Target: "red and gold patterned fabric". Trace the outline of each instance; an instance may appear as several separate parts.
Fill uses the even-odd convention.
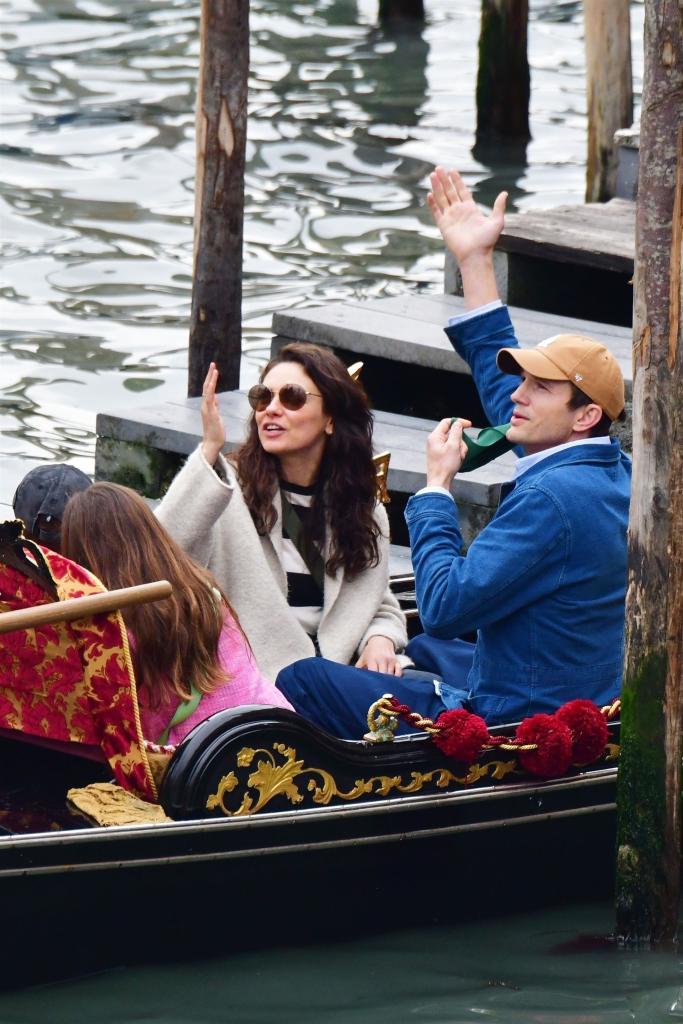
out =
[[[11,632],[0,636],[0,727],[54,740],[100,745],[118,783],[149,801],[157,801],[157,791],[148,760],[140,724],[136,687],[125,626],[119,611],[76,621]],[[64,557],[41,546],[40,551],[48,567],[60,600],[98,593],[105,589],[96,577]],[[37,584],[10,565],[0,562],[0,611],[7,611],[48,603],[52,598]],[[32,544],[25,545],[29,558]]]

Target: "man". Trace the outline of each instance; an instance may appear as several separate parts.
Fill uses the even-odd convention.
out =
[[[506,437],[521,451],[514,481],[504,487],[497,512],[463,556],[458,511],[449,489],[467,451],[461,434],[468,421],[443,419],[427,440],[427,487],[411,498],[406,508],[419,610],[426,635],[447,640],[462,666],[434,685],[421,680],[418,695],[402,692],[400,683],[368,672],[365,683],[345,672],[328,679],[323,666],[284,670],[281,688],[299,711],[340,734],[360,736],[361,710],[387,690],[430,718],[446,709],[464,705],[491,724],[514,721],[537,712],[550,712],[576,696],[604,703],[618,694],[622,668],[630,462],[608,433],[610,423],[624,415],[624,383],[617,361],[600,343],[576,335],[558,335],[527,351],[518,346],[506,308],[499,301],[493,269],[493,249],[503,227],[506,193],[500,194],[489,217],[479,210],[458,174],[438,168],[431,177],[430,209],[445,241],[460,265],[467,313],[451,321],[446,332],[457,351],[468,361],[490,423],[512,423]],[[473,648],[456,638],[475,630],[478,638]],[[321,692],[313,693],[313,680],[323,672]]]
[[[73,494],[87,489],[92,483],[91,478],[75,467],[65,464],[48,464],[35,467],[26,474],[17,487],[13,500],[13,508],[15,517],[23,522],[26,537],[55,551],[60,552],[61,542],[61,523],[67,501]]]

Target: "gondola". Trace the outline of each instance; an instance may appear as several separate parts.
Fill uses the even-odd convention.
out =
[[[5,923],[14,938],[4,969],[14,959],[9,984],[24,970],[27,978],[64,975],[74,968],[176,948],[190,927],[193,949],[292,940],[301,928],[305,938],[483,911],[484,904],[513,906],[515,891],[529,901],[605,891],[613,839],[619,728],[613,710],[601,709],[606,731],[596,748],[542,778],[516,740],[517,724],[491,730],[472,753],[440,743],[433,723],[423,723],[410,735],[391,737],[395,722],[412,716],[387,699],[370,714],[368,738],[337,740],[288,710],[249,706],[221,712],[201,723],[174,749],[144,742],[135,726],[135,685],[122,656],[123,678],[115,680],[117,715],[104,712],[104,684],[92,675],[84,684],[81,711],[90,703],[92,729],[79,717],[80,742],[65,738],[58,719],[26,717],[21,729],[17,710],[51,699],[57,706],[64,695],[34,680],[31,693],[6,676],[0,680],[0,756],[3,797],[0,843],[0,885]],[[42,550],[34,554],[16,537],[1,563],[0,609],[11,616],[18,573],[36,590],[39,575],[47,570],[65,607],[59,560]],[[69,635],[83,656],[96,633],[96,651],[122,629],[119,613],[108,612],[23,632],[26,637]],[[98,825],[82,796],[106,792],[113,773],[116,794],[137,793],[136,806],[150,809],[133,823]],[[46,589],[36,605],[52,606]]]

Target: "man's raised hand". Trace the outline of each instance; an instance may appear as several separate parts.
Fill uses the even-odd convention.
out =
[[[487,214],[478,207],[458,172],[437,167],[430,177],[432,191],[428,195],[428,202],[433,218],[443,237],[446,244],[461,265],[473,254],[491,253],[503,228],[507,193],[503,192],[498,195],[491,213]]]
[[[437,167],[430,177],[432,190],[428,195],[428,203],[435,222],[447,246],[459,263],[466,309],[475,309],[499,298],[493,265],[493,250],[503,228],[507,193],[503,192],[498,195],[491,213],[487,214],[478,207],[457,171]]]

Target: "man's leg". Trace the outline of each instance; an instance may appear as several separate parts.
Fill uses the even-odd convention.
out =
[[[416,668],[439,675],[448,686],[460,690],[468,690],[467,681],[474,657],[475,645],[459,638],[448,640],[435,638],[422,633],[410,640],[405,653],[412,659]]]
[[[393,694],[397,699],[422,715],[434,719],[447,708],[436,690],[432,677],[425,674],[401,677],[339,664],[323,658],[309,658],[294,663],[281,671],[276,680],[276,686],[284,694],[300,715],[339,738],[360,740],[367,731],[367,712],[372,703],[387,693]],[[397,734],[415,733],[411,727],[400,725]]]

